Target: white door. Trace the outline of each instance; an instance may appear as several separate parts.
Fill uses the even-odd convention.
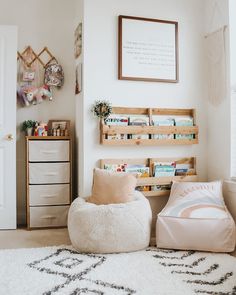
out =
[[[16,83],[17,55],[17,28],[13,26],[0,26],[0,229],[16,229]]]

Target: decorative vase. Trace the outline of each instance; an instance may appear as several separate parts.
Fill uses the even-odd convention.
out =
[[[29,127],[31,128],[27,128],[26,131],[26,135],[28,136],[32,136],[33,127]]]

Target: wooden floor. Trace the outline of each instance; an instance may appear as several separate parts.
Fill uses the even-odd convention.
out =
[[[15,230],[0,230],[0,249],[5,249],[26,248],[30,248],[41,247],[61,245],[69,245],[71,244],[68,233],[68,229],[51,229],[35,230],[29,231],[25,229],[19,229]]]
[[[68,229],[51,229],[35,230],[29,231],[25,229],[18,229],[16,230],[0,230],[0,249],[6,249],[27,248],[44,247],[48,246],[67,245],[71,244],[68,233]],[[232,255],[236,256],[236,251]]]

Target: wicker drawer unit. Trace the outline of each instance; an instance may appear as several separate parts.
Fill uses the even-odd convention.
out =
[[[58,227],[63,227],[67,226],[67,217],[69,206],[71,202],[72,186],[72,170],[71,147],[71,137],[35,137],[31,136],[26,138],[26,157],[27,161],[26,166],[27,178],[26,176],[27,200],[27,225],[28,229]]]

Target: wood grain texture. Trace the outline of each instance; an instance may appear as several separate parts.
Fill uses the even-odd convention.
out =
[[[103,119],[100,122],[100,143],[104,145],[171,145],[187,145],[198,144],[198,136],[199,130],[197,125],[196,127],[196,113],[195,109],[182,109],[160,108],[140,108],[118,107],[112,107],[112,113],[122,115],[144,115],[148,116],[150,126],[119,126],[115,125],[111,126],[105,124]],[[152,126],[152,119],[154,115],[175,116],[189,116],[193,118],[193,126]],[[107,135],[114,135],[116,134],[135,134],[133,135],[142,134],[150,134],[148,135],[157,134],[171,134],[190,135],[194,135],[194,138],[172,139],[121,139],[107,139]]]
[[[103,141],[103,145],[112,145],[110,146],[116,145],[114,146],[121,145],[138,145],[142,146],[143,145],[147,146],[170,145],[187,145],[198,144],[198,139],[154,139],[137,139],[117,140],[112,140],[104,139]]]
[[[170,185],[173,181],[177,181],[196,182],[198,178],[196,168],[196,157],[175,158],[171,157],[172,158],[146,158],[138,159],[140,158],[133,159],[129,158],[125,159],[100,159],[100,168],[103,169],[105,164],[123,164],[140,165],[144,165],[149,168],[150,172],[149,177],[143,177],[137,179],[137,186],[145,186],[166,185]],[[187,175],[180,176],[162,177],[153,177],[153,166],[154,162],[170,162],[174,161],[179,164],[190,164],[190,168],[192,169],[191,174]],[[168,196],[170,192],[169,190],[157,191],[151,190],[149,191],[142,191],[143,195],[147,197],[155,197]]]
[[[102,128],[102,133],[105,134],[109,135],[120,134],[179,134],[183,135],[198,134],[198,127],[196,126],[113,126],[103,125]]]

